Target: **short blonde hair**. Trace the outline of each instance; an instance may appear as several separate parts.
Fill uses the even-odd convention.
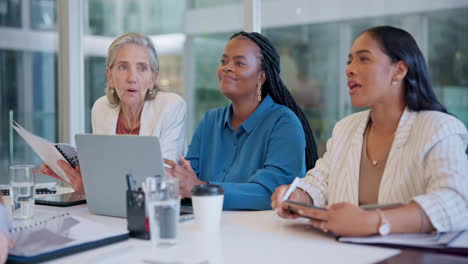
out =
[[[108,49],[108,54],[106,60],[106,67],[111,70],[115,63],[118,51],[124,46],[130,44],[135,44],[145,48],[149,59],[150,68],[153,73],[159,73],[159,64],[157,54],[154,46],[152,41],[149,37],[142,34],[136,33],[128,33],[119,37],[111,43]],[[116,106],[120,103],[120,99],[112,86],[110,88],[108,82],[106,82],[105,93],[111,105]],[[152,100],[156,97],[156,93],[160,90],[156,83],[153,88],[154,92],[150,93],[150,89],[146,92],[145,100]]]

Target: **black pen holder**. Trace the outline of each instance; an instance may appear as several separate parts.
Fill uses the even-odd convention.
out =
[[[127,190],[127,227],[129,232],[129,236],[133,238],[148,240],[150,239],[149,227],[146,221],[145,202],[145,194],[142,190],[134,191]]]

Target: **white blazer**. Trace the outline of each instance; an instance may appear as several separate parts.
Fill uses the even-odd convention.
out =
[[[142,111],[140,123],[140,128],[139,135],[146,136],[157,136],[160,141],[163,158],[174,160],[179,160],[178,155],[184,155],[186,146],[185,139],[185,131],[186,105],[184,100],[176,94],[164,92],[158,92],[155,99],[145,101]],[[92,126],[94,134],[112,135],[116,135],[117,122],[120,110],[120,104],[113,108],[109,103],[107,97],[103,96],[96,101],[92,109]]]
[[[378,204],[417,202],[428,216],[434,227],[439,231],[459,230],[468,228],[468,160],[465,152],[468,142],[467,128],[457,119],[450,115],[435,111],[425,111],[415,112],[406,108],[400,120],[386,164],[379,189],[378,198]],[[358,206],[358,191],[360,162],[364,131],[369,120],[370,110],[350,115],[337,123],[334,128],[332,136],[327,143],[327,151],[322,158],[317,161],[315,168],[308,171],[305,178],[301,182],[300,187],[307,192],[318,206],[323,206],[340,202],[348,202]]]

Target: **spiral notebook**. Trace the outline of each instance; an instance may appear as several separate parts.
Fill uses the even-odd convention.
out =
[[[12,126],[17,132],[32,148],[45,163],[59,176],[65,181],[69,182],[68,178],[64,171],[56,164],[57,160],[65,160],[74,168],[79,165],[78,154],[76,148],[68,144],[62,143],[55,143],[51,142],[28,131],[21,126],[16,122]]]
[[[100,223],[96,223],[84,218],[65,213],[44,219],[40,219],[27,223],[23,223],[17,226],[10,227],[9,234],[11,240],[15,241],[15,247],[9,250],[8,263],[35,263],[60,257],[91,249],[128,239],[128,230],[116,230]]]
[[[46,183],[37,183],[35,184],[35,188],[36,194],[55,194],[57,191],[57,183],[55,182],[48,182]],[[9,196],[9,193],[10,185],[6,185],[0,184],[0,190],[3,196]]]

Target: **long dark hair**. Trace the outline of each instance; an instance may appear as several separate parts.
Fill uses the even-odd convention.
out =
[[[308,121],[300,107],[297,104],[280,77],[280,57],[270,41],[265,37],[259,33],[254,32],[250,33],[242,31],[231,36],[230,40],[240,36],[245,37],[254,42],[259,48],[261,52],[261,66],[266,76],[266,80],[262,87],[262,97],[268,95],[277,103],[285,106],[292,110],[297,116],[301,123],[306,139],[306,148],[305,152],[306,156],[306,166],[307,170],[313,168],[318,157],[316,144]]]
[[[363,31],[360,35],[367,33],[375,40],[379,43],[384,53],[389,56],[394,63],[401,61],[405,62],[408,67],[408,71],[404,80],[405,97],[404,99],[408,108],[414,111],[431,110],[447,113],[446,109],[438,100],[435,95],[431,84],[429,78],[428,68],[425,60],[414,38],[407,32],[401,29],[389,26],[378,26]]]

